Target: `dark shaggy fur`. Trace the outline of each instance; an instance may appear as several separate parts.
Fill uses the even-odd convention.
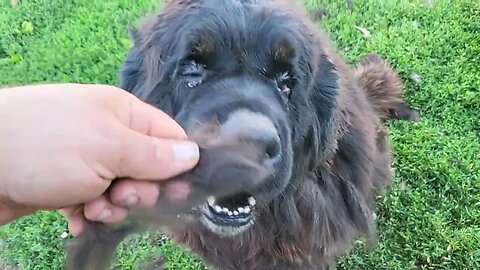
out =
[[[219,270],[266,269],[333,269],[336,257],[347,251],[358,236],[363,235],[373,240],[375,235],[375,225],[373,217],[375,194],[391,181],[391,152],[383,122],[392,118],[418,120],[418,115],[401,98],[402,84],[393,70],[376,54],[367,55],[352,70],[337,53],[326,36],[307,20],[307,16],[288,1],[273,0],[174,0],[168,2],[161,13],[150,18],[138,29],[132,31],[133,43],[121,72],[121,87],[170,114],[193,136],[206,122],[215,121],[221,128],[237,130],[232,140],[237,147],[222,148],[222,156],[231,157],[225,161],[207,153],[210,148],[206,147],[202,155],[203,161],[195,169],[202,172],[186,178],[199,184],[199,196],[183,207],[158,206],[148,218],[136,219],[135,228],[156,223],[178,243],[195,252],[207,265]],[[203,212],[199,206],[186,213],[188,207],[196,205],[209,194],[205,190],[221,182],[220,186],[209,191],[214,194],[237,194],[239,188],[256,198],[258,203],[254,210],[254,224],[244,231],[228,237],[219,235],[200,222]],[[120,240],[131,232],[126,225],[116,230],[108,230],[100,225],[79,238],[80,243],[69,254],[70,269],[103,269]],[[265,150],[267,141],[257,142],[254,148],[261,152],[240,151],[243,140],[259,132],[254,122],[264,118],[275,127],[274,137],[270,132],[268,143],[274,142],[279,159],[266,155],[272,166],[268,166],[258,157],[270,151]],[[162,209],[189,219],[176,222],[162,216]],[[232,118],[238,111],[249,111],[254,118],[242,117]],[[258,175],[269,168],[272,173]],[[92,262],[97,267],[87,268]],[[221,135],[219,141],[229,137]]]

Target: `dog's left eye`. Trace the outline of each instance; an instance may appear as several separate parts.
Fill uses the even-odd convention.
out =
[[[277,86],[278,90],[283,94],[289,96],[291,92],[291,90],[295,85],[296,81],[294,77],[289,73],[291,72],[285,72],[278,74],[275,79]]]
[[[182,70],[181,73],[182,75],[185,79],[187,83],[188,87],[193,88],[201,84],[205,78],[206,73],[205,68],[205,66],[198,63],[194,61],[190,61],[184,65]]]

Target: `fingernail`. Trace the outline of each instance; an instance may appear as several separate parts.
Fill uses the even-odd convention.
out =
[[[179,144],[173,145],[173,150],[177,161],[186,161],[195,159],[199,157],[199,149],[197,144],[188,142],[188,143]]]
[[[127,198],[123,201],[123,205],[129,207],[136,205],[139,201],[139,197],[135,194],[130,194],[132,195],[128,195]]]
[[[112,215],[112,211],[108,209],[104,209],[100,214],[98,217],[98,220],[103,221],[111,217]]]

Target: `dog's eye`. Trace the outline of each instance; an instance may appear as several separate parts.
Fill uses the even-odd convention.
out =
[[[180,74],[184,77],[188,87],[193,88],[201,84],[205,78],[206,73],[205,70],[205,66],[194,61],[190,61],[184,65]]]
[[[296,81],[294,77],[289,73],[291,72],[283,72],[276,76],[276,82],[278,90],[282,93],[288,96],[290,95],[291,90],[295,85]]]

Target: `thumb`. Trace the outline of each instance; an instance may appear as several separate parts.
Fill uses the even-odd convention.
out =
[[[149,180],[161,180],[173,177],[185,171],[192,169],[197,163],[199,159],[199,150],[198,145],[192,142],[184,140],[168,139],[162,139],[142,134],[130,129],[126,129],[126,137],[124,141],[120,146],[119,155],[119,161],[116,166],[117,177],[126,177],[134,179]]]
[[[118,162],[112,172],[117,172],[117,177],[121,177],[146,180],[160,180],[170,178],[190,169],[191,169],[197,164],[199,157],[199,151],[198,147],[195,143],[187,141],[187,135],[180,125],[171,118],[168,114],[140,100],[132,94],[122,91],[121,98],[122,102],[114,102],[115,111],[118,112],[117,117],[121,124],[122,140],[115,157]]]

